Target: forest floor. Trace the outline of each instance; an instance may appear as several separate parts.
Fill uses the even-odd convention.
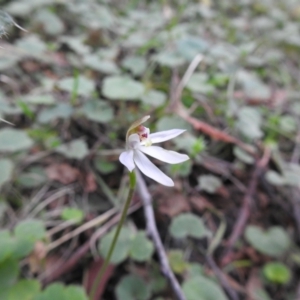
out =
[[[19,300],[22,293],[27,300],[66,299],[86,300],[112,240],[113,229],[120,219],[120,211],[128,193],[128,171],[119,161],[119,155],[125,148],[126,132],[131,123],[146,115],[152,116],[144,125],[152,132],[185,128],[185,133],[161,145],[165,148],[187,154],[191,159],[183,163],[171,165],[152,160],[164,172],[174,180],[175,187],[166,187],[145,176],[138,176],[137,188],[111,262],[93,299],[142,300],[184,299],[189,300],[289,300],[300,299],[300,5],[296,0],[232,1],[199,1],[24,0],[20,1],[5,1],[0,12],[0,190],[0,299]]]

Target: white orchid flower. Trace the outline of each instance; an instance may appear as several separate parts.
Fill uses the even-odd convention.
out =
[[[133,123],[127,131],[126,140],[126,151],[122,152],[119,159],[122,164],[127,167],[130,172],[137,166],[140,170],[143,173],[147,176],[160,183],[167,186],[174,186],[173,180],[166,175],[147,158],[145,154],[146,154],[164,162],[171,164],[175,164],[183,162],[190,158],[185,154],[181,154],[173,151],[166,150],[157,146],[152,146],[152,144],[163,142],[171,139],[183,133],[186,130],[174,129],[154,133],[150,133],[150,129],[140,125],[148,120],[151,116],[146,116]]]

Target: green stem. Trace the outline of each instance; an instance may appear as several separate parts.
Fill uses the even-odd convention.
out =
[[[74,80],[72,89],[71,98],[71,103],[74,107],[76,105],[78,93],[79,81],[79,72],[78,70],[74,70]]]
[[[130,187],[127,199],[124,206],[119,223],[118,223],[116,231],[111,244],[107,255],[102,266],[93,283],[92,288],[90,294],[90,300],[95,300],[95,297],[97,289],[108,266],[110,262],[110,260],[117,242],[119,234],[126,217],[128,209],[130,205],[133,194],[135,189],[136,181],[136,177],[134,171],[129,173],[130,177]]]

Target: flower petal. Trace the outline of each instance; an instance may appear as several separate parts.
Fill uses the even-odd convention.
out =
[[[159,143],[168,140],[172,139],[181,134],[187,130],[177,129],[170,129],[172,130],[163,131],[155,133],[153,133],[149,135],[149,139],[150,139],[152,143]]]
[[[181,154],[177,152],[173,151],[166,150],[160,147],[156,146],[151,146],[147,147],[145,146],[141,146],[139,149],[146,154],[147,154],[157,159],[170,164],[175,164],[183,162],[189,159],[189,157],[185,154]]]
[[[133,154],[134,154],[133,150],[127,150],[129,151],[122,152],[119,158],[120,162],[125,166],[126,166],[131,173],[135,166],[133,158]]]
[[[136,165],[141,171],[143,173],[147,176],[160,183],[167,186],[174,186],[174,184],[173,180],[166,175],[151,162],[141,151],[137,150],[135,151],[134,152],[134,161]]]

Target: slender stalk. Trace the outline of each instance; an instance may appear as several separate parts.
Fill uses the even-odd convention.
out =
[[[74,81],[72,89],[71,98],[71,103],[73,106],[76,105],[78,95],[79,79],[79,72],[80,71],[76,70],[74,72]]]
[[[129,173],[130,177],[130,187],[127,199],[124,206],[119,223],[118,223],[116,231],[111,244],[107,255],[102,266],[93,283],[92,288],[90,294],[90,300],[95,300],[95,296],[97,291],[97,289],[108,266],[118,239],[119,234],[126,217],[128,209],[130,205],[133,194],[135,189],[136,181],[136,177],[134,171]]]

